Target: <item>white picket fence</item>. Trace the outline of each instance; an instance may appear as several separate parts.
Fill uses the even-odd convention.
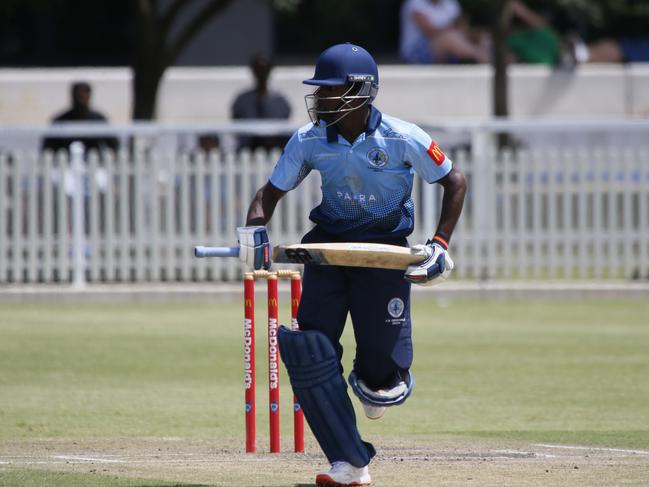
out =
[[[81,287],[87,282],[142,282],[217,281],[239,279],[243,270],[236,259],[195,259],[192,252],[194,245],[233,245],[236,240],[235,227],[242,224],[253,193],[266,182],[279,153],[178,153],[155,149],[132,156],[126,153],[83,154],[83,147],[75,144],[69,155],[20,151],[0,154],[0,283],[72,282]],[[456,277],[469,279],[608,278],[649,277],[649,144],[622,145],[542,146],[532,149],[496,150],[491,136],[498,126],[472,127],[472,151],[455,151],[450,155],[467,176],[470,188],[461,220],[452,241],[451,251],[457,266]],[[307,214],[320,201],[319,176],[313,172],[300,186],[281,201],[269,228],[273,243],[296,243],[311,226]],[[410,238],[411,243],[423,242],[436,230],[442,188],[417,181],[413,195],[416,208],[416,231]]]

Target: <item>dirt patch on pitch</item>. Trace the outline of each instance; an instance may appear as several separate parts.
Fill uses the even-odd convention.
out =
[[[326,461],[313,442],[307,443],[307,453],[244,454],[239,439],[200,440],[179,438],[124,438],[120,439],[81,439],[5,440],[0,442],[0,469],[39,469],[156,479],[176,482],[225,486],[311,486],[316,472],[327,467]],[[375,487],[407,486],[411,487],[485,485],[547,486],[576,486],[645,485],[649,476],[649,452],[614,449],[561,448],[554,445],[533,445],[523,442],[455,437],[436,437],[397,441],[392,439],[374,440],[380,451],[370,467]]]

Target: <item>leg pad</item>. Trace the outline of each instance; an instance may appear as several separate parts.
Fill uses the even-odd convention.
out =
[[[300,404],[309,425],[313,433],[330,463],[338,461],[345,461],[356,467],[365,467],[375,454],[374,446],[362,440],[357,428],[354,410],[347,392],[347,385],[342,376],[338,358],[331,341],[319,331],[292,331],[281,325],[278,335],[280,353],[287,370],[293,390]]]

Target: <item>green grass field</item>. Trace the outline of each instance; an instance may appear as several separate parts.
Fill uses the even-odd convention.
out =
[[[10,445],[45,439],[138,438],[243,439],[242,343],[241,306],[238,302],[209,305],[0,305],[0,485],[148,486],[176,484],[138,480],[120,476],[61,473],[16,467],[2,459]],[[442,436],[508,440],[649,450],[649,301],[451,301],[444,303],[418,298],[414,304],[415,376],[418,384],[412,399],[380,423],[359,418],[364,435],[403,439]],[[266,385],[263,308],[258,308],[258,432],[266,433]],[[283,436],[289,438],[291,421],[287,378],[283,376]],[[345,335],[345,369],[349,370],[354,348],[349,325]]]

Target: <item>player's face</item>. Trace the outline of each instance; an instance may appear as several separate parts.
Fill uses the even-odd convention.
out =
[[[322,86],[317,89],[316,94],[316,104],[318,111],[325,112],[333,112],[340,108],[343,102],[339,98],[344,95],[348,89],[348,87],[344,85],[340,86]],[[332,114],[323,114],[322,118],[328,121]]]
[[[341,85],[339,86],[322,86],[317,89],[315,93],[316,97],[316,104],[318,112],[333,112],[335,113],[322,113],[320,117],[326,121],[331,122],[339,117],[336,111],[345,105],[350,106],[339,98],[345,95],[349,95],[350,85]]]
[[[348,84],[336,86],[321,86],[315,90],[312,94],[305,95],[305,100],[307,111],[312,122],[317,126],[319,120],[323,120],[327,124],[335,124],[353,111],[368,103],[370,97],[366,95],[359,96],[358,93],[364,86],[360,83],[348,83]]]

